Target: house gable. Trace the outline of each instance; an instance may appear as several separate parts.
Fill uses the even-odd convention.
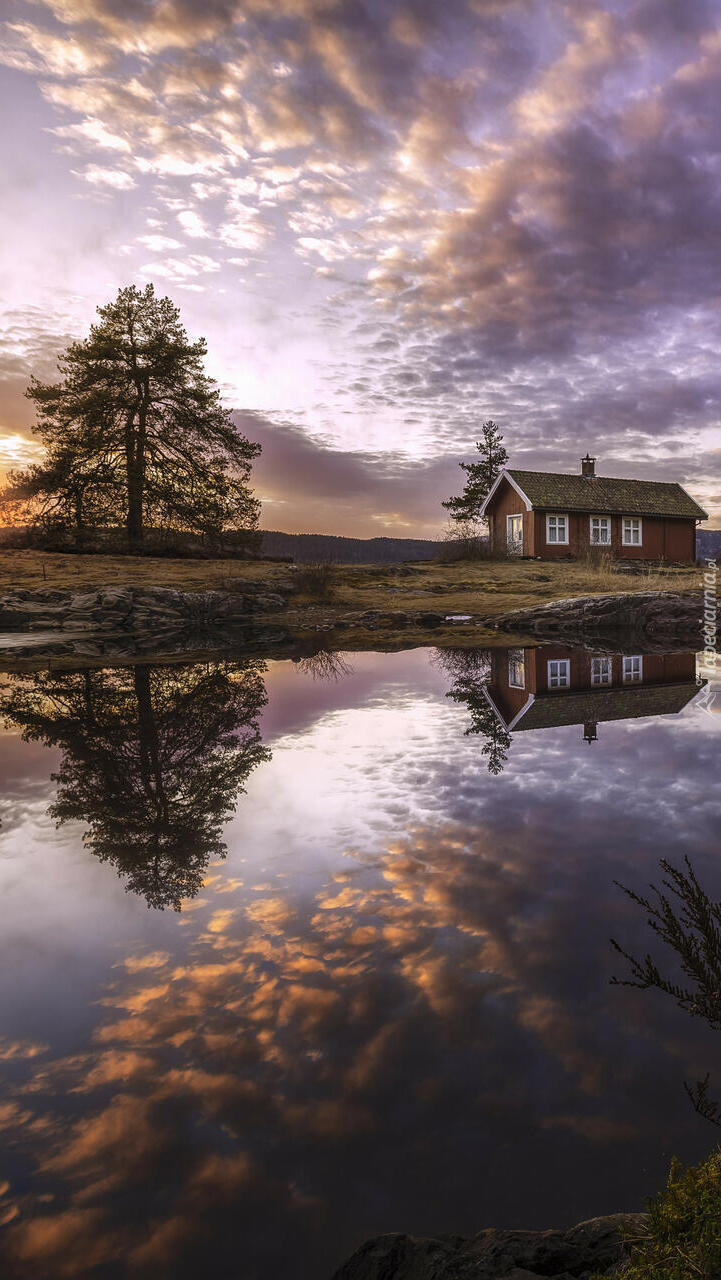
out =
[[[513,489],[518,497],[523,503],[526,510],[531,511],[533,504],[531,500],[508,469],[504,469],[499,474],[491,488],[481,508],[480,513],[482,517],[486,516],[488,508],[496,505],[494,498],[505,482]]]

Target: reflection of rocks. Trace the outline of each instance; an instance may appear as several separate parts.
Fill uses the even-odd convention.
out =
[[[291,639],[283,626],[257,624],[249,627],[180,627],[163,630],[161,634],[154,628],[142,631],[80,633],[76,635],[68,631],[46,632],[15,632],[0,636],[0,662],[5,670],[30,669],[44,669],[51,660],[55,664],[60,660],[80,666],[150,659],[161,662],[175,655],[196,655],[199,659],[208,654],[238,657],[258,654],[278,656],[293,656],[300,643]]]
[[[659,639],[665,637],[678,641],[687,638],[692,647],[700,642],[703,604],[700,593],[688,592],[675,593],[654,591],[627,595],[607,595],[570,598],[531,608],[516,610],[488,620],[489,625],[502,631],[548,638],[564,639],[571,643],[589,636],[617,635],[624,633]]]
[[[646,1214],[618,1214],[589,1220],[566,1230],[529,1231],[488,1229],[469,1239],[455,1236],[420,1238],[402,1234],[388,1234],[366,1242],[336,1273],[334,1280],[495,1280],[502,1277],[506,1280],[534,1280],[537,1276],[551,1280],[584,1280],[594,1275],[613,1275],[625,1256],[622,1235],[643,1225]]]
[[[118,586],[85,591],[18,589],[0,598],[0,629],[62,630],[72,632],[114,632],[167,629],[183,626],[232,625],[249,621],[252,615],[273,612],[285,607],[286,599],[278,594],[235,590],[186,592],[170,588]]]

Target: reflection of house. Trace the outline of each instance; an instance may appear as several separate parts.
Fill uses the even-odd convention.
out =
[[[596,727],[599,722],[680,712],[698,691],[695,675],[695,657],[694,653],[597,655],[562,646],[545,646],[536,648],[492,650],[491,677],[485,695],[506,730],[518,731],[578,724],[584,726],[584,738],[590,742],[596,739]]]
[[[488,519],[492,545],[519,555],[546,558],[575,558],[586,555],[592,546],[606,551],[613,557],[691,562],[695,559],[695,524],[708,516],[678,483],[612,478],[595,475],[595,459],[587,455],[578,474],[546,473],[504,468],[489,493],[480,513]]]

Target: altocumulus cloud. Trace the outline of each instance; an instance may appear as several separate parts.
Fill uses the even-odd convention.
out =
[[[118,283],[151,279],[177,296],[190,330],[207,334],[215,371],[233,399],[270,423],[260,484],[296,526],[369,533],[395,526],[413,534],[439,530],[438,501],[454,486],[452,458],[469,452],[481,417],[499,420],[521,465],[575,468],[579,448],[595,447],[607,472],[679,478],[712,505],[719,444],[719,322],[715,294],[719,201],[717,105],[721,70],[720,8],[713,0],[642,0],[629,4],[506,1],[336,0],[147,1],[128,10],[106,0],[49,0],[17,5],[5,29],[2,55],[17,126],[7,140],[7,300],[28,335],[24,347],[0,355],[9,372],[0,407],[0,425],[28,430],[19,401],[19,381],[61,344],[51,330],[79,332]],[[281,442],[297,462],[315,518],[293,516],[296,475],[282,459]],[[53,202],[40,198],[47,180],[53,181]]]

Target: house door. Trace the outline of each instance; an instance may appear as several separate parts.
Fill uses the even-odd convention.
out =
[[[523,550],[523,515],[509,515],[507,518],[507,548],[510,554],[522,554]]]

